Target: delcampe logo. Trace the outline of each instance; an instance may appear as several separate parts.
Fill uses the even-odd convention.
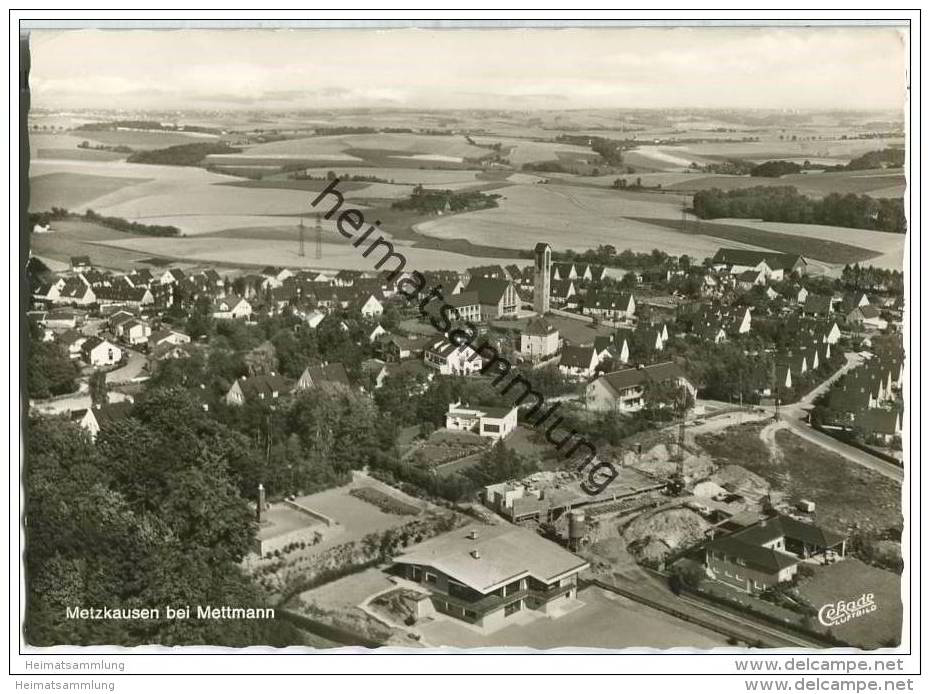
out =
[[[843,624],[853,619],[875,611],[877,607],[872,593],[863,593],[857,600],[848,602],[840,600],[835,603],[828,603],[822,606],[818,613],[818,620],[825,626],[830,627]]]

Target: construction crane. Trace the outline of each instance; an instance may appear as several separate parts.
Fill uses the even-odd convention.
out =
[[[688,392],[686,387],[682,385],[678,406],[679,414],[678,435],[676,455],[676,466],[674,474],[669,479],[667,489],[671,494],[678,495],[684,492],[686,485],[684,466],[685,452],[685,435],[686,419],[688,408]]]

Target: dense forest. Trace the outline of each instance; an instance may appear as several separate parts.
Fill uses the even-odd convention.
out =
[[[392,208],[404,210],[415,210],[419,212],[434,214],[444,212],[459,212],[492,208],[498,206],[497,200],[500,196],[496,194],[487,194],[475,191],[465,192],[454,192],[450,190],[426,190],[422,185],[418,185],[414,189],[410,197],[406,199],[397,201],[392,204]]]
[[[729,218],[761,219],[765,221],[826,225],[875,230],[894,233],[906,233],[906,222],[903,200],[887,198],[876,199],[863,195],[833,193],[821,199],[814,199],[799,193],[796,188],[789,186],[768,187],[759,186],[740,190],[723,191],[717,188],[696,192],[693,199],[694,213],[702,219]]]
[[[240,148],[232,147],[224,143],[216,142],[199,142],[188,144],[178,145],[160,149],[136,152],[128,157],[127,161],[133,163],[180,166],[200,166],[205,158],[209,155],[218,154],[234,154],[242,152]]]

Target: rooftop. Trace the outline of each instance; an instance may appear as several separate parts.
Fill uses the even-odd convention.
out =
[[[513,580],[530,575],[541,581],[548,582],[569,572],[580,571],[588,566],[586,561],[531,531],[511,525],[489,526],[473,524],[430,539],[405,551],[395,560],[399,563],[430,566],[482,593],[487,593]],[[471,538],[473,532],[477,534],[476,539]],[[473,554],[477,550],[477,559]]]

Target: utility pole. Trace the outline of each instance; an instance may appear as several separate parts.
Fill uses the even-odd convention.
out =
[[[315,254],[315,259],[322,259],[323,255],[323,251],[322,228],[319,214],[316,215],[315,230],[316,241]]]
[[[305,257],[305,229],[303,221],[303,217],[299,221],[299,226],[298,257]]]

